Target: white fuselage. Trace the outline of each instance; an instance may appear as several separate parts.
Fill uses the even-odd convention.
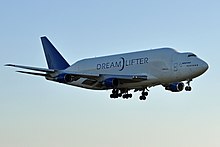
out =
[[[159,49],[155,49],[136,52],[115,55],[100,57],[85,59],[79,61],[75,63],[65,70],[67,72],[75,72],[91,74],[99,74],[103,76],[98,80],[102,81],[107,78],[111,78],[111,75],[123,76],[136,75],[142,75],[149,77],[145,80],[135,82],[119,84],[118,88],[122,88],[135,89],[149,87],[161,84],[170,84],[168,83],[183,81],[192,79],[200,75],[205,72],[208,66],[205,62],[197,57],[191,53],[180,53],[170,48],[161,48]],[[87,79],[81,78],[68,84],[72,85],[92,89],[106,89],[106,87],[101,86],[87,85],[82,83]]]

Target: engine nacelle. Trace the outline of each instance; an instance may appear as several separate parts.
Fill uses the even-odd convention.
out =
[[[172,83],[165,87],[166,90],[169,90],[173,92],[179,92],[183,90],[184,88],[184,83],[180,82],[176,83]]]
[[[71,75],[69,74],[62,74],[58,75],[55,79],[55,81],[62,83],[69,83],[73,81],[73,79]]]
[[[108,78],[110,79],[106,79],[103,83],[103,85],[104,85],[109,88],[113,88],[117,87],[119,83],[118,79],[114,78]]]

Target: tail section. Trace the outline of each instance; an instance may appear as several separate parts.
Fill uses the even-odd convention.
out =
[[[41,40],[43,47],[46,59],[48,66],[49,69],[61,70],[65,69],[70,66],[68,63],[57,50],[47,38],[46,36],[42,37],[41,36]]]

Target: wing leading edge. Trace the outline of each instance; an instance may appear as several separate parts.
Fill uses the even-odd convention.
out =
[[[53,73],[56,71],[53,69],[39,68],[37,67],[25,66],[21,65],[9,64],[4,65],[6,66],[15,67],[25,69],[37,71],[42,72]]]

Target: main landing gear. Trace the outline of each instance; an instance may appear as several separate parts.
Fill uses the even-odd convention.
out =
[[[110,94],[110,98],[117,98],[122,97],[124,99],[128,99],[132,97],[132,94],[127,93],[130,91],[127,89],[113,89],[112,92],[112,94]],[[148,96],[148,90],[149,89],[145,89],[147,90],[146,92],[144,88],[143,90],[142,88],[142,92],[140,97],[138,98],[141,100],[146,100],[146,96]],[[139,91],[141,90],[137,89],[133,92]]]
[[[148,91],[145,92],[145,89],[144,89],[141,96],[138,98],[141,100],[146,100],[146,96],[148,96]]]
[[[131,98],[132,96],[132,94],[128,94],[128,90],[124,90],[114,89],[112,90],[112,94],[110,94],[110,98],[114,98],[123,97],[125,99]]]
[[[190,85],[190,82],[193,80],[188,80],[186,84],[188,85],[185,87],[186,92],[187,91],[191,91],[192,89]]]
[[[120,91],[117,89],[113,89],[112,92],[112,94],[110,94],[110,98],[117,98],[122,96],[122,94],[118,92]]]

